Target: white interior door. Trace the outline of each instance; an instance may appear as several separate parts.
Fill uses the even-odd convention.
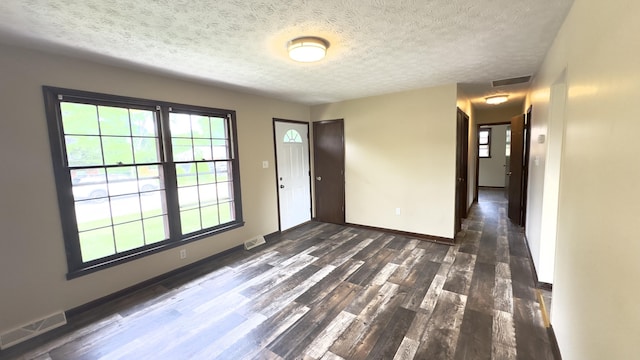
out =
[[[275,121],[275,134],[277,165],[277,175],[280,221],[280,230],[282,231],[311,220],[311,200],[310,185],[308,124],[282,121]]]

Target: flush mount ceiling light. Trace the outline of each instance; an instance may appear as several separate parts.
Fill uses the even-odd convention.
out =
[[[485,98],[486,103],[488,104],[495,105],[503,103],[507,101],[508,99],[508,95],[495,95],[497,96],[492,96]]]
[[[287,43],[287,46],[290,58],[299,62],[313,62],[318,61],[325,57],[327,49],[329,46],[329,42],[319,37],[301,37],[292,40]]]

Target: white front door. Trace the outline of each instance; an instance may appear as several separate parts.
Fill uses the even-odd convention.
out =
[[[282,231],[311,220],[311,203],[309,161],[309,142],[308,135],[309,127],[307,123],[288,122],[275,120],[275,135],[277,166],[277,180],[279,201],[280,229]]]

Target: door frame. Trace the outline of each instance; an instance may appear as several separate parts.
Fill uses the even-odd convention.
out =
[[[468,207],[468,156],[469,150],[468,146],[469,136],[469,123],[470,117],[459,108],[457,108],[456,117],[456,154],[455,201],[454,210],[455,214],[454,229],[454,238],[461,229],[463,219],[467,217]]]
[[[523,177],[522,190],[521,213],[521,226],[526,229],[527,210],[528,194],[528,185],[529,163],[530,157],[531,135],[532,106],[530,105],[527,110],[525,114],[524,137],[525,135],[524,152]]]
[[[312,192],[311,169],[311,152],[310,129],[309,122],[277,118],[273,118],[272,121],[274,156],[274,167],[276,196],[278,215],[278,231],[281,232],[281,215],[280,204],[278,164],[278,159],[276,129],[276,123],[292,123],[302,125],[306,125],[307,129],[307,137],[308,147],[307,155],[309,163],[309,184],[310,212],[309,218],[312,219],[313,215],[312,209],[314,208]],[[293,229],[298,226],[295,226],[289,230]]]
[[[521,218],[522,227],[526,229],[526,220],[528,196],[528,183],[529,163],[531,140],[532,105],[530,105],[524,115],[525,122],[524,127],[524,135],[525,137],[523,147],[524,156],[522,174],[523,178],[522,185]],[[479,181],[479,155],[476,148],[476,175],[474,194],[474,201],[478,203]],[[512,123],[511,122],[500,122],[492,123],[476,124],[476,136],[478,139],[480,126],[504,125]]]
[[[475,154],[476,154],[475,159],[475,179],[474,198],[474,202],[478,202],[479,188],[479,163],[480,159],[478,150],[479,138],[479,131],[482,126],[491,126],[510,125],[512,122],[506,122],[502,122],[490,123],[476,124],[476,138],[475,147],[476,145]]]

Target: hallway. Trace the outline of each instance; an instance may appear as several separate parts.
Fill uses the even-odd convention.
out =
[[[508,203],[503,189],[480,188],[478,203],[473,206],[463,225],[465,235],[460,242],[456,261],[466,258],[466,254],[475,255],[474,273],[468,295],[468,304],[465,318],[493,315],[493,346],[503,351],[499,356],[494,349],[494,359],[512,358],[512,347],[514,339],[518,359],[553,359],[549,337],[544,326],[532,273],[530,260],[525,242],[523,228],[512,224],[507,216],[506,211]],[[457,347],[463,346],[465,340],[463,331]],[[489,327],[489,320],[485,319],[485,328]],[[515,333],[503,330],[515,328]],[[472,342],[473,336],[469,336]]]

